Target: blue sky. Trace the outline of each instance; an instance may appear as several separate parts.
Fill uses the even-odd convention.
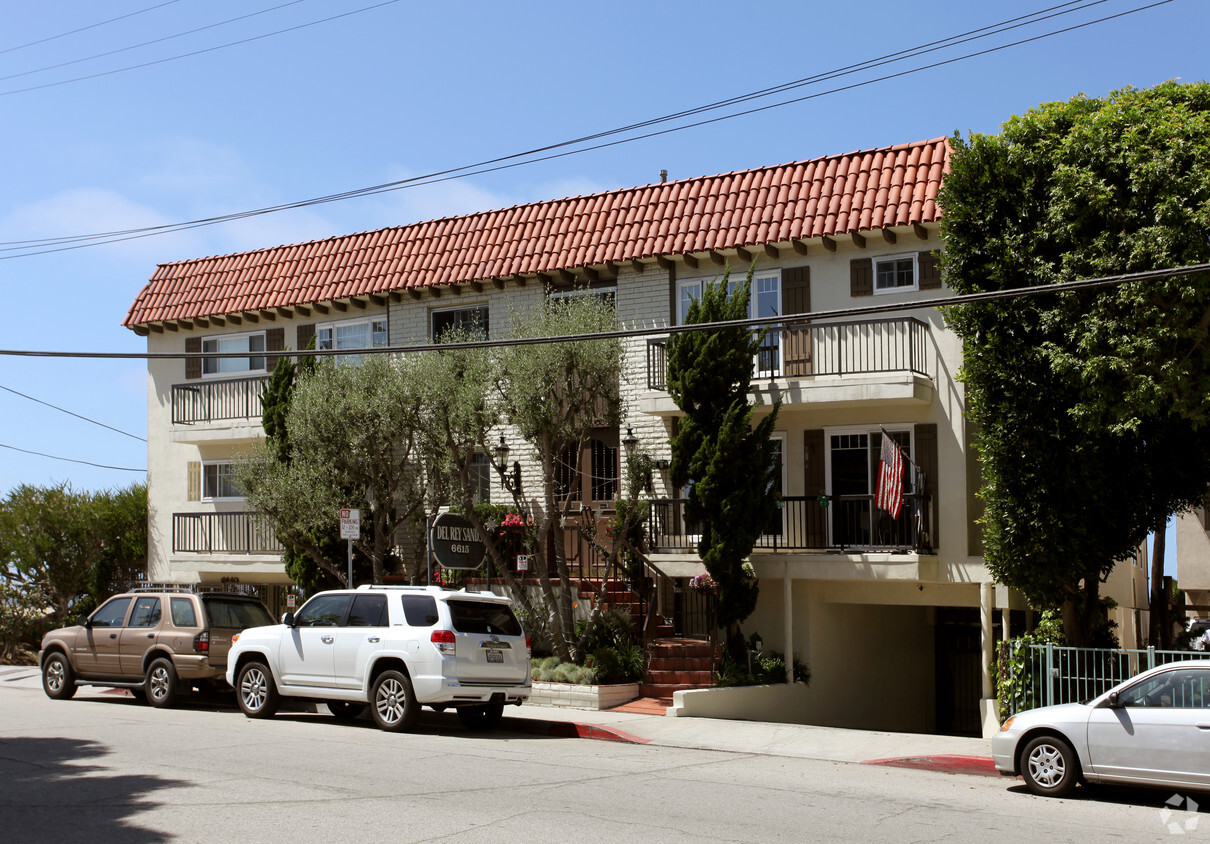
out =
[[[1210,3],[1180,0],[1021,45],[880,81],[880,77],[1145,7],[1147,0],[1065,3],[934,0],[930,4],[771,2],[444,3],[368,0],[112,0],[106,3],[49,0],[7,6],[0,42],[0,235],[0,280],[9,316],[3,350],[143,352],[146,344],[119,323],[157,263],[308,240],[519,203],[655,182],[661,169],[684,178],[967,132],[995,132],[1004,120],[1042,102],[1177,79],[1206,80]],[[146,365],[140,361],[0,357],[0,495],[18,484],[67,482],[84,489],[125,486],[146,463]],[[600,132],[836,70],[1049,8],[1065,14],[1009,32],[800,88],[750,104],[747,108],[808,96],[804,101],[668,134],[468,178],[109,245],[32,255],[20,242],[181,222],[290,202],[454,168]],[[126,436],[18,396],[14,390],[136,436]],[[14,448],[108,467],[26,454]]]

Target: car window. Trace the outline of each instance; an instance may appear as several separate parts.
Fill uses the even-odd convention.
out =
[[[374,627],[387,625],[387,603],[385,595],[355,595],[347,622],[347,626],[356,627]]]
[[[212,627],[239,629],[273,625],[274,621],[262,605],[248,601],[240,601],[217,597],[205,599],[206,611]]]
[[[522,630],[509,605],[472,601],[448,600],[447,604],[450,608],[453,627],[457,632],[507,635],[522,635]]]
[[[1128,707],[1202,708],[1210,707],[1210,668],[1193,668],[1168,671],[1123,690],[1119,695],[1119,704]]]
[[[122,627],[125,619],[127,609],[132,601],[132,597],[119,597],[111,600],[98,609],[91,618],[91,627]]]
[[[180,598],[172,597],[170,601],[171,608],[172,624],[177,627],[187,627],[191,628],[197,626],[196,615],[192,600],[188,598]]]
[[[159,597],[149,596],[144,596],[136,599],[130,621],[129,627],[154,627],[159,624],[161,617],[161,602]]]
[[[402,595],[401,599],[407,625],[415,627],[428,627],[436,625],[439,619],[435,599],[428,595]]]
[[[350,601],[351,595],[320,595],[315,597],[304,606],[295,617],[294,626],[303,627],[337,626],[340,622]]]

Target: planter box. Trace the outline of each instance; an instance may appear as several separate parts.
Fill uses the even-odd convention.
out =
[[[589,685],[543,682],[534,681],[532,685],[531,697],[527,700],[529,704],[576,709],[597,710],[609,709],[635,699],[639,696],[639,683],[603,685]]]

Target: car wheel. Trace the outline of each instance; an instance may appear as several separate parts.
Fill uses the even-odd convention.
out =
[[[172,663],[166,658],[157,658],[148,667],[145,678],[144,691],[148,702],[153,706],[160,708],[167,708],[174,704],[178,695],[178,679]]]
[[[463,725],[469,729],[476,730],[486,730],[494,728],[500,723],[503,713],[503,704],[487,704],[486,705],[458,707],[457,712],[459,718]]]
[[[339,719],[346,720],[354,719],[361,715],[365,709],[365,705],[347,701],[327,701],[326,705],[331,714]]]
[[[381,729],[389,731],[404,731],[413,728],[419,714],[419,705],[415,697],[412,685],[406,674],[395,670],[387,670],[378,676],[374,682],[371,695],[372,713],[375,721]]]
[[[238,705],[248,718],[269,718],[275,714],[280,702],[280,697],[276,689],[270,670],[261,662],[251,661],[240,668],[236,681],[236,694]]]
[[[47,656],[42,667],[43,688],[48,697],[58,700],[64,700],[72,698],[76,692],[75,677],[74,671],[64,654],[56,652]]]
[[[1029,741],[1022,753],[1021,771],[1027,787],[1034,793],[1041,796],[1059,797],[1069,795],[1075,787],[1080,776],[1078,761],[1075,752],[1067,742],[1055,736],[1041,736]]]

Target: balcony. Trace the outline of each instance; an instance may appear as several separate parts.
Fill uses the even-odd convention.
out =
[[[930,517],[928,496],[906,493],[898,519],[892,519],[888,513],[874,508],[874,495],[847,495],[818,498],[786,496],[781,500],[778,514],[755,543],[754,549],[816,553],[907,552],[922,550],[921,525],[927,533]],[[647,529],[653,552],[696,552],[701,528],[685,518],[685,499],[653,499]]]
[[[173,513],[172,544],[174,553],[264,555],[281,553],[283,549],[267,519],[259,514],[246,512],[218,513],[207,512],[203,513]]]
[[[754,361],[753,380],[798,379],[832,376],[850,377],[895,375],[922,378],[932,381],[935,377],[934,355],[930,355],[929,326],[915,316],[837,323],[821,323],[798,327],[775,329],[768,333]],[[649,339],[647,351],[647,388],[653,391],[667,391],[667,338]]]
[[[262,414],[261,397],[268,375],[228,380],[198,381],[190,383],[173,385],[171,390],[172,410],[172,421],[174,425],[186,425],[205,424],[235,420],[252,420],[259,424]]]

